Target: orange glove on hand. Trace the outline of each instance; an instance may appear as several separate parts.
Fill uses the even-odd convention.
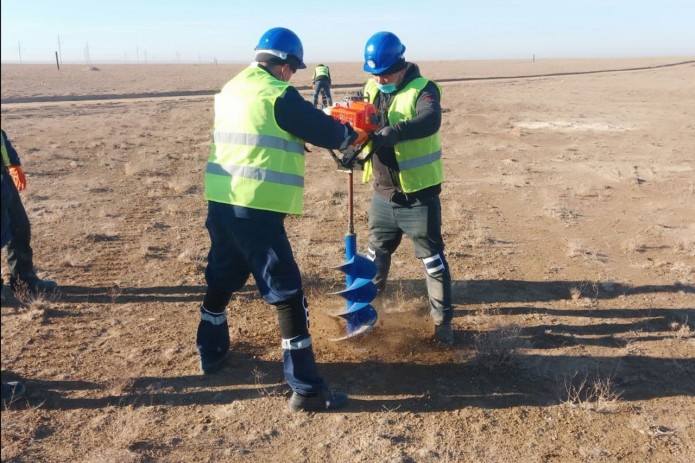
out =
[[[10,165],[8,168],[9,172],[18,191],[23,191],[26,187],[26,177],[23,169],[21,165]]]
[[[357,137],[349,144],[354,147],[358,147],[360,146],[367,141],[368,141],[368,133],[362,129],[358,128],[354,128],[354,130],[357,135]]]

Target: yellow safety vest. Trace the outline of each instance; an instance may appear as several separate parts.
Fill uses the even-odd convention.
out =
[[[10,164],[9,156],[6,145],[6,141],[4,136],[0,131],[1,144],[1,148],[0,146],[2,158],[2,165],[7,168]]]
[[[326,66],[317,66],[315,69],[313,79],[314,80],[321,76],[329,76],[329,68]]]
[[[305,164],[303,140],[279,128],[274,116],[274,106],[277,99],[290,85],[276,78],[259,66],[250,66],[229,81],[215,97],[215,115],[213,143],[205,174],[205,200],[264,210],[298,215],[302,213]]]
[[[412,193],[442,183],[444,178],[441,157],[441,142],[439,132],[424,138],[403,141],[396,144],[394,148],[399,170],[399,179],[402,190],[406,193]],[[418,77],[411,81],[394,96],[388,111],[388,120],[391,125],[410,120],[416,116],[416,102],[421,92],[430,81],[422,77]],[[369,79],[364,88],[363,94],[368,96],[370,102],[374,103],[379,92],[376,83],[373,79]],[[370,160],[364,165],[363,182],[367,183],[372,177],[372,161]],[[435,83],[441,94],[441,86]],[[366,150],[371,150],[373,146],[367,146]]]

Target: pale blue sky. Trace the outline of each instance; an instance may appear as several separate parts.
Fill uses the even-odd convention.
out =
[[[537,58],[668,56],[695,56],[695,0],[418,0],[384,1],[246,0],[116,0],[2,0],[2,62],[35,61],[50,62],[55,60],[55,52],[60,51],[63,63],[146,62],[250,62],[253,58],[253,50],[263,32],[272,27],[281,26],[294,30],[303,42],[306,62],[360,61],[365,43],[372,33],[383,30],[395,32],[407,47],[406,58],[410,60],[525,59],[535,54]]]

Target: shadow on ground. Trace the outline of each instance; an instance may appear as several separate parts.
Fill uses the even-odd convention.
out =
[[[372,412],[385,410],[419,413],[453,410],[471,407],[494,409],[524,406],[552,406],[567,400],[567,386],[586,379],[586,386],[610,380],[610,393],[619,396],[620,401],[633,401],[675,396],[695,396],[695,359],[660,358],[637,355],[595,357],[564,355],[525,355],[521,353],[502,367],[493,370],[470,359],[432,364],[374,361],[356,362],[334,362],[319,365],[320,370],[333,386],[350,394],[353,403],[344,413]],[[234,401],[289,394],[289,390],[282,382],[280,363],[261,360],[244,352],[244,347],[236,345],[231,364],[212,376],[190,375],[171,377],[136,377],[125,391],[116,393],[110,385],[87,381],[60,381],[23,378],[31,392],[27,406],[37,406],[47,409],[77,409],[127,405],[142,406],[184,406],[210,404],[228,404]],[[15,379],[12,374],[3,371],[3,380]]]
[[[519,306],[495,308],[495,315],[543,315],[537,320],[547,320],[548,316],[569,322],[520,327],[516,335],[534,350],[520,349],[502,363],[490,365],[480,361],[472,347],[477,331],[460,330],[455,333],[457,349],[432,354],[442,361],[431,362],[368,360],[360,362],[338,360],[320,365],[321,371],[337,388],[347,391],[353,400],[346,413],[385,410],[417,413],[460,409],[466,407],[496,408],[555,405],[563,401],[568,379],[582,377],[590,381],[608,380],[621,400],[632,401],[671,396],[695,396],[695,359],[633,355],[625,348],[629,342],[650,342],[674,337],[669,333],[673,322],[686,325],[695,320],[695,309],[644,308],[630,309],[610,309],[537,307],[532,304],[571,299],[578,289],[590,291],[588,298],[607,299],[626,295],[650,293],[695,293],[692,285],[660,285],[632,286],[611,282],[590,285],[588,290],[585,282],[563,281],[540,282],[505,280],[455,282],[456,317],[479,314],[481,310],[467,309],[466,304],[502,302],[524,304]],[[287,392],[279,362],[260,360],[253,346],[236,343],[231,362],[219,374],[211,376],[194,375],[129,378],[130,383],[116,394],[112,385],[86,381],[62,381],[23,378],[34,391],[27,405],[51,409],[77,409],[129,404],[140,406],[186,406],[200,404],[224,404],[239,400],[248,400],[271,394],[281,395]],[[130,303],[200,302],[204,294],[205,286],[166,286],[139,288],[121,288],[66,286],[60,288],[59,302]],[[398,282],[406,297],[424,295],[424,281],[405,281]],[[615,355],[594,356],[583,353],[583,349],[592,346],[614,349]],[[575,347],[576,355],[537,354],[542,349],[563,349]],[[412,343],[416,351],[433,351],[424,339]],[[594,318],[627,319],[624,323],[592,323]],[[255,287],[249,284],[241,293],[242,297],[254,297]],[[12,372],[2,372],[3,381],[12,380]],[[67,315],[79,316],[79,311],[66,310]],[[638,339],[631,339],[629,333],[641,333]],[[380,336],[378,329],[368,336]],[[58,315],[62,309],[52,309]]]

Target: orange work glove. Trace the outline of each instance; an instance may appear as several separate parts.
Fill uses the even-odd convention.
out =
[[[362,129],[358,128],[354,128],[354,130],[357,135],[357,137],[349,144],[354,147],[358,147],[360,146],[367,141],[368,141],[368,133]]]
[[[26,177],[23,169],[21,165],[10,165],[8,168],[9,172],[18,191],[23,191],[26,187]]]

